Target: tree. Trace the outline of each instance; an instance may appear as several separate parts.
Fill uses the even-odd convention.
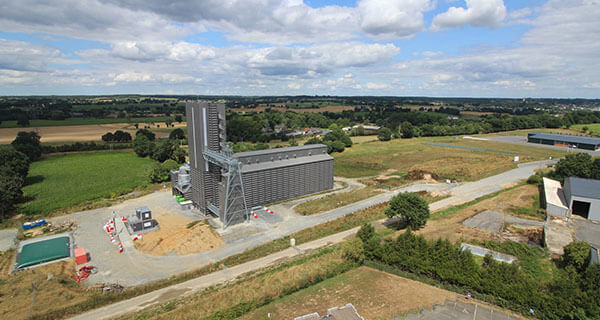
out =
[[[415,230],[425,225],[426,222],[430,215],[429,205],[427,203],[423,198],[416,194],[412,193],[399,193],[390,200],[390,204],[388,208],[386,208],[385,213],[388,217],[399,217],[410,227]]]
[[[390,129],[383,127],[378,132],[378,139],[381,141],[389,141],[391,140],[392,132]]]
[[[172,130],[169,135],[169,139],[184,139],[185,137],[184,131],[180,128],[175,128],[177,129]]]
[[[360,238],[355,238],[345,242],[342,246],[342,256],[344,259],[358,263],[362,263],[365,259],[365,251],[363,246],[363,242]]]
[[[414,137],[414,133],[415,131],[413,126],[410,122],[406,121],[403,121],[400,127],[400,134],[402,138],[410,138]]]
[[[168,117],[165,121],[165,123],[167,128],[171,126],[173,122],[173,119],[169,118]]]
[[[163,167],[168,171],[178,170],[180,166],[181,165],[174,160],[172,159],[166,159],[162,164]]]
[[[320,139],[317,137],[313,137],[309,139],[303,144],[305,145],[316,144],[320,144],[322,143],[321,139]]]
[[[584,153],[577,153],[575,154],[570,154],[565,157],[558,162],[555,166],[555,175],[561,180],[567,177],[573,176],[581,178],[591,178],[592,174],[593,161],[591,155]]]
[[[23,114],[17,118],[17,125],[19,125],[21,127],[29,127],[30,123],[29,117],[27,115]]]
[[[21,198],[23,193],[21,189],[24,183],[24,178],[17,174],[16,174],[9,168],[5,166],[0,166],[0,218],[5,218],[12,211],[14,204],[18,202]]]
[[[175,121],[179,122],[177,123],[182,123],[183,120],[181,115],[176,115],[175,117]]]
[[[357,237],[361,239],[363,243],[367,243],[370,239],[374,237],[375,233],[375,230],[373,226],[369,223],[365,223],[359,230],[357,233]]]
[[[590,259],[590,251],[591,247],[588,243],[581,241],[576,241],[571,243],[564,247],[564,253],[561,258],[561,262],[564,267],[572,266],[576,270],[581,273],[588,267]]]
[[[9,145],[0,145],[0,166],[4,167],[10,170],[15,174],[19,176],[24,179],[27,176],[30,162],[28,157],[23,153],[16,150],[13,146]]]
[[[185,163],[186,159],[187,153],[184,149],[181,148],[177,145],[175,145],[175,148],[171,156],[171,160],[174,160],[176,163],[181,164]]]
[[[342,152],[345,150],[345,146],[343,142],[338,140],[334,141],[324,141],[324,144],[326,144],[328,148],[328,153],[338,152]]]
[[[152,159],[160,162],[164,162],[165,160],[170,159],[173,153],[175,144],[170,140],[161,140],[155,144],[152,154]]]
[[[115,139],[114,135],[110,132],[108,132],[101,137],[102,141],[107,142],[113,142]]]
[[[154,183],[158,183],[168,181],[170,178],[170,173],[161,163],[155,162],[150,168],[148,173],[148,177],[151,182]]]
[[[142,134],[136,136],[135,140],[134,138],[132,144],[134,151],[137,155],[141,157],[145,157],[151,155],[153,151],[154,147],[154,143],[146,136]]]
[[[15,139],[11,143],[14,148],[19,151],[23,153],[28,157],[31,162],[38,160],[41,156],[42,152],[42,149],[40,141],[40,136],[35,132],[26,132],[22,131],[17,134]]]
[[[136,133],[136,137],[140,135],[143,135],[147,137],[150,141],[154,141],[155,139],[155,134],[150,131],[146,129],[139,129]]]
[[[132,137],[131,137],[130,133],[119,130],[117,130],[113,135],[114,141],[121,142],[128,142],[132,141]]]

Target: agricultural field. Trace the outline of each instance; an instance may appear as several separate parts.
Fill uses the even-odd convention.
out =
[[[41,143],[56,144],[78,142],[101,141],[101,137],[108,132],[113,132],[117,130],[121,130],[129,133],[134,137],[137,130],[134,125],[127,123],[113,123],[111,124],[99,124],[79,125],[57,126],[36,127],[22,128],[0,128],[0,144],[7,144],[13,141],[19,131],[36,131],[41,137]],[[174,123],[174,127],[166,128],[166,124],[159,122],[155,122],[153,126],[149,130],[155,133],[158,137],[163,136],[168,136],[173,129],[180,127],[185,130],[185,123]],[[146,123],[140,123],[138,128],[143,128]]]
[[[296,107],[296,104],[292,104],[288,107],[282,106],[270,107],[265,105],[261,105],[255,108],[232,108],[228,110],[241,113],[250,112],[263,112],[269,108],[277,111],[284,112],[288,111],[300,113],[312,113],[335,112],[341,112],[347,110],[354,110],[355,106],[331,105],[325,105],[314,108],[313,109],[312,104],[303,105],[299,104]]]
[[[460,181],[472,181],[503,172],[516,167],[513,161],[515,155],[500,153],[507,152],[519,154],[522,162],[548,159],[551,156],[555,158],[565,155],[563,151],[497,142],[456,139],[451,137],[399,139],[384,142],[377,141],[359,144],[347,149],[343,152],[334,154],[335,162],[334,168],[336,176],[355,178],[374,176],[383,174],[406,173],[410,171],[419,170],[432,173],[442,179],[448,179]],[[440,143],[484,149],[491,151],[476,151],[428,145],[427,142]]]
[[[31,120],[29,127],[24,128],[17,125],[16,121],[2,121],[0,128],[17,128],[28,129],[37,127],[60,126],[76,126],[85,125],[108,124],[122,123],[126,121],[133,123],[164,122],[166,119],[174,117],[144,117],[140,118],[130,118],[129,120],[124,118],[70,118],[63,120]]]
[[[115,198],[147,183],[147,170],[153,162],[149,159],[137,157],[134,153],[118,152],[98,152],[92,153],[63,155],[32,163],[23,190],[26,201],[20,208],[20,212],[27,215],[46,215],[55,211],[81,205],[87,202],[103,198]]]
[[[593,135],[600,135],[600,123],[596,123],[592,124],[583,124],[573,125],[572,128],[582,131],[583,131],[583,128],[586,127],[588,128],[588,132],[592,134]]]

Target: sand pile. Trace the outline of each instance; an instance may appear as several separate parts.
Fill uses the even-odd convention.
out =
[[[153,214],[153,218],[157,220],[160,230],[154,231],[143,235],[142,240],[135,241],[135,245],[137,249],[144,253],[155,256],[162,256],[171,254],[184,255],[200,252],[210,251],[225,245],[220,236],[208,225],[202,221],[195,221],[187,217],[170,214],[172,215]]]

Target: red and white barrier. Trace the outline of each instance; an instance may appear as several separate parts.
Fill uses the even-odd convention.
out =
[[[125,217],[122,217],[122,221],[125,222],[129,220]]]
[[[274,214],[274,212],[268,208],[264,208],[264,210],[270,214]]]
[[[258,218],[257,214],[253,211],[251,211],[252,216],[256,219]]]
[[[123,252],[123,248],[120,242],[118,246],[119,250],[119,253],[122,253]]]
[[[142,239],[142,234],[138,234],[133,237],[133,241],[140,240]]]

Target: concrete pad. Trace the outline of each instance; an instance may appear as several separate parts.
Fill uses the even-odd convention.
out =
[[[503,226],[508,225],[516,226],[523,229],[532,227],[535,228],[544,226],[544,222],[517,217],[503,213],[486,210],[475,216],[468,219],[463,222],[463,225],[474,228],[494,233],[502,232]]]
[[[18,229],[3,229],[5,230],[0,230],[0,251],[6,251],[13,248],[16,248],[16,237],[18,233]]]
[[[596,248],[600,248],[600,223],[593,221],[577,217],[573,218],[576,230],[574,235],[576,240],[580,241],[584,241]]]
[[[565,219],[559,218],[551,218],[547,222],[544,228],[545,240],[546,246],[549,250],[551,254],[556,255],[562,255],[564,252],[563,247],[570,243],[574,241],[569,227],[569,223]]]

